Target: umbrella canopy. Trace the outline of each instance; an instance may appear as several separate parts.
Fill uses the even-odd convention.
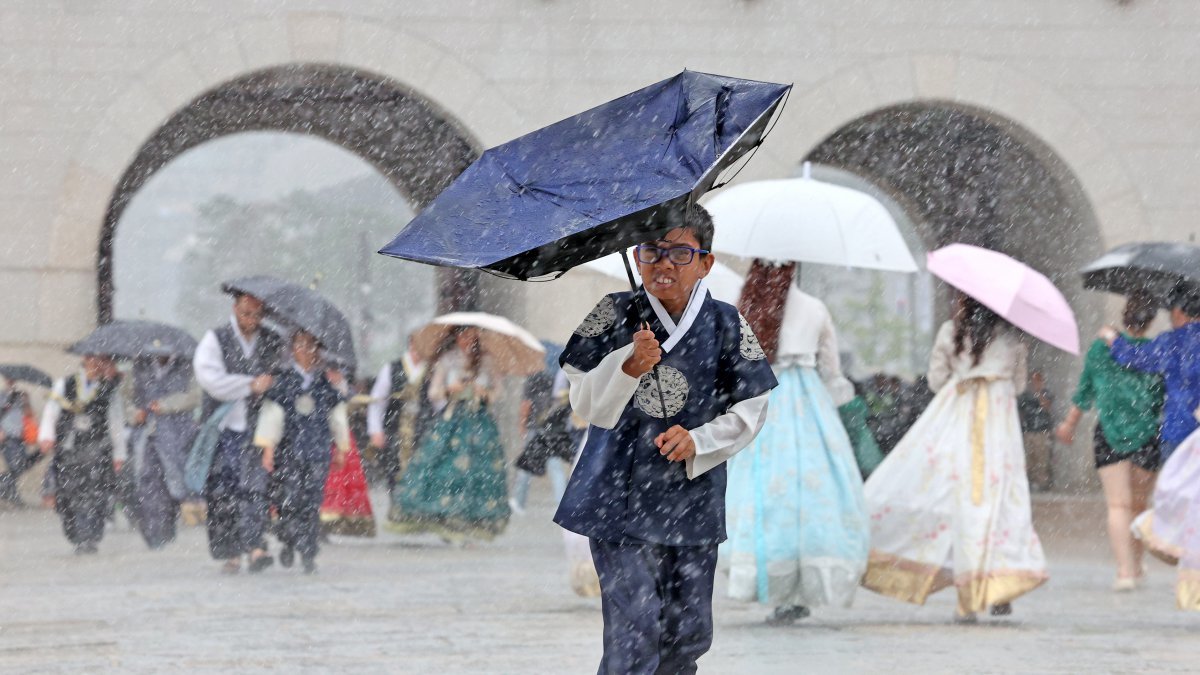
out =
[[[48,374],[32,366],[23,364],[0,364],[0,376],[12,382],[25,382],[33,384],[37,386],[49,388],[53,384],[52,379]]]
[[[249,295],[262,300],[268,295],[286,288],[303,288],[303,287],[275,277],[264,275],[252,275],[228,280],[222,283],[221,290],[228,294],[242,294]]]
[[[1165,305],[1172,290],[1181,282],[1200,288],[1200,247],[1189,244],[1173,242],[1145,242],[1124,245],[1113,249],[1082,269],[1084,288],[1128,295],[1143,291]]]
[[[198,344],[193,337],[182,329],[162,323],[137,320],[118,320],[97,327],[91,334],[70,346],[68,352],[79,355],[100,354],[121,358],[179,357],[191,359]]]
[[[892,216],[880,202],[866,193],[809,178],[807,164],[804,178],[757,181],[731,187],[714,196],[706,205],[715,222],[714,250],[742,257],[781,260],[903,272],[916,272],[918,268]]]
[[[457,326],[471,326],[479,329],[481,350],[488,355],[497,374],[506,375],[528,376],[544,370],[546,349],[532,334],[504,317],[480,312],[458,312],[439,316],[412,335],[412,347],[418,357],[426,361],[432,361],[438,348]]]
[[[344,314],[329,301],[314,290],[294,284],[286,283],[259,296],[270,316],[278,322],[291,329],[304,331],[314,336],[321,344],[325,357],[352,372],[356,369],[357,365],[351,326]]]
[[[964,244],[953,244],[927,254],[927,267],[931,273],[991,309],[1018,328],[1054,346],[1075,355],[1079,355],[1079,331],[1073,311],[1062,294],[1048,278],[1024,264],[1002,253]]]
[[[741,287],[744,282],[743,278],[729,267],[719,262],[715,262],[706,279],[710,293],[715,299],[736,305],[738,301]],[[627,276],[625,267],[621,260],[620,256],[627,253],[617,252],[582,265],[581,269],[591,270],[619,280],[626,280]],[[631,259],[631,265],[637,282],[640,283],[640,276]]]
[[[721,172],[762,141],[790,86],[687,71],[486,151],[379,253],[434,265],[480,269],[522,280],[560,274],[569,268],[651,238],[678,225],[687,206],[711,188]]]

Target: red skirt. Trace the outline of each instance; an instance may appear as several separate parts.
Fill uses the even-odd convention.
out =
[[[375,537],[376,529],[365,476],[356,442],[351,437],[351,447],[342,466],[336,464],[337,446],[331,448],[334,458],[327,480],[320,515],[323,532],[348,536]]]

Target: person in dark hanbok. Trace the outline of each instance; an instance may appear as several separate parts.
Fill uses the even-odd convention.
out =
[[[401,473],[406,469],[423,435],[432,423],[429,413],[430,407],[425,379],[426,367],[415,354],[411,345],[402,358],[384,365],[378,373],[370,394],[371,401],[367,411],[367,429],[370,445],[390,495]]]
[[[570,382],[570,400],[575,413],[589,422],[588,437],[554,520],[564,528],[588,538],[600,583],[604,623],[601,673],[695,673],[697,659],[708,651],[713,639],[712,598],[719,543],[726,539],[726,460],[751,443],[766,419],[768,393],[778,384],[752,329],[733,306],[711,298],[703,278],[713,266],[711,217],[699,206],[688,209],[683,225],[635,249],[644,288],[605,296],[572,335],[560,360]]]
[[[248,571],[259,572],[272,564],[265,537],[269,514],[268,480],[259,449],[251,443],[261,397],[273,384],[273,372],[278,368],[283,346],[279,336],[261,327],[264,309],[261,300],[249,295],[240,294],[235,297],[233,314],[228,323],[206,333],[198,344],[193,361],[196,380],[207,395],[202,414],[206,420],[219,409],[218,402],[233,402],[232,406],[220,423],[220,435],[205,486],[207,505],[207,524],[210,553],[214,559],[224,561],[222,573],[235,574],[240,570],[243,555],[248,557]]]
[[[25,422],[30,406],[27,394],[9,384],[0,394],[0,457],[3,461],[4,469],[0,474],[0,499],[16,506],[24,506],[18,492],[18,482],[23,474],[35,465],[41,455],[35,451],[29,452],[25,437]]]
[[[132,469],[134,523],[151,549],[157,549],[174,540],[181,502],[192,497],[184,483],[184,469],[188,453],[198,430],[195,413],[201,402],[201,392],[193,377],[190,363],[181,359],[162,357],[136,361],[126,382],[124,396],[128,425],[133,428],[128,469]]]
[[[56,482],[56,509],[61,519],[65,535],[78,554],[95,554],[103,535],[111,498],[116,487],[116,465],[125,460],[123,408],[119,391],[120,377],[111,358],[100,355],[87,355],[79,372],[56,381],[44,409],[38,436],[39,445],[44,453],[53,452],[52,467]]]
[[[331,462],[330,444],[336,444],[339,465],[344,465],[351,446],[346,401],[348,390],[344,377],[336,370],[322,370],[319,342],[310,333],[299,331],[292,338],[293,367],[281,373],[266,394],[258,417],[254,440],[255,445],[261,448],[264,469],[273,473],[279,489],[278,500],[279,519],[276,534],[284,546],[279,555],[281,565],[289,568],[299,552],[305,573],[315,573],[320,534],[320,511]]]

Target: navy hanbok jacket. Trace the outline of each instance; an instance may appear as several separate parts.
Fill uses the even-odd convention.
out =
[[[569,531],[604,541],[689,546],[714,545],[726,539],[725,512],[726,469],[723,462],[751,442],[765,421],[767,393],[778,383],[751,328],[732,305],[712,299],[701,280],[677,325],[658,301],[640,288],[637,292],[645,315],[639,315],[632,291],[608,295],[599,302],[569,340],[560,361],[571,382],[571,401],[576,413],[589,422],[588,437],[554,520]],[[665,352],[659,365],[665,412],[652,371],[635,380],[619,369],[632,350],[632,337],[644,320],[650,324]],[[668,461],[653,443],[656,436],[677,424],[690,431],[698,449],[696,458],[685,463]]]

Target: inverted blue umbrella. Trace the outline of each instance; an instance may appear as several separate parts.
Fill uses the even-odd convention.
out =
[[[506,277],[524,280],[554,277],[575,266],[650,239],[678,226],[687,208],[712,187],[720,174],[762,141],[791,86],[687,71],[486,151],[380,252],[385,255],[440,266],[480,269]]]

